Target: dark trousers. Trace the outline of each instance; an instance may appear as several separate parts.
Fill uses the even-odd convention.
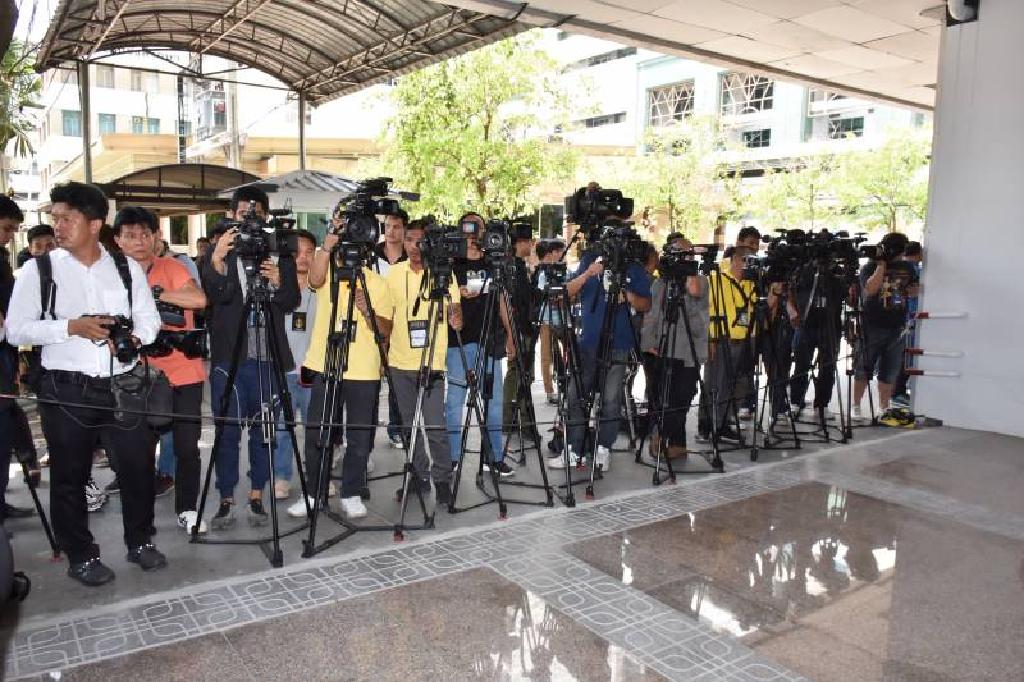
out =
[[[248,447],[250,468],[249,475],[252,491],[262,491],[270,477],[269,447],[265,442],[259,421],[255,419],[260,414],[261,406],[260,386],[262,382],[264,401],[276,405],[280,402],[277,398],[278,391],[274,381],[270,362],[258,362],[252,359],[246,359],[239,362],[225,417],[232,421],[216,425],[220,438],[216,458],[217,488],[222,498],[232,498],[239,479],[239,450],[241,438],[241,427],[236,419],[253,419],[249,429],[249,440]],[[229,369],[228,365],[214,365],[210,374],[212,405],[215,415],[220,416]],[[275,453],[275,456],[290,456],[290,453]]]
[[[787,320],[779,318],[772,322],[767,332],[760,339],[760,351],[764,358],[766,371],[767,391],[770,401],[771,416],[788,414],[789,398],[789,385],[791,372],[793,349],[793,328]]]
[[[649,413],[652,426],[663,423],[664,430],[659,434],[672,446],[686,446],[685,426],[688,412],[697,393],[699,368],[677,359],[665,359],[645,353],[644,363],[648,386]],[[665,398],[663,422],[661,413],[663,397]],[[665,396],[665,383],[668,379],[668,392]]]
[[[341,391],[337,394],[334,406],[325,412],[327,385],[323,374],[317,373],[312,388],[306,423],[304,453],[307,481],[312,490],[319,484],[321,456],[321,424],[336,424],[331,430],[331,442],[325,444],[328,449],[341,442],[343,431],[347,442],[342,467],[342,497],[357,497],[365,484],[367,459],[371,450],[380,385],[380,381],[368,381],[346,380],[341,383]]]
[[[805,396],[810,380],[810,374],[815,354],[817,354],[814,404],[814,408],[825,408],[831,400],[834,383],[839,341],[835,330],[816,326],[805,326],[795,331],[793,339],[794,374],[791,383],[790,399],[792,403],[802,407],[805,403]]]
[[[4,399],[0,399],[0,525],[5,519],[5,510],[6,500],[5,495],[9,480],[9,472],[13,447],[13,421],[12,417],[13,411],[10,407],[13,401],[6,403]]]
[[[40,397],[62,404],[40,403],[43,430],[50,454],[50,506],[53,528],[59,545],[73,564],[99,556],[99,550],[88,527],[85,487],[91,472],[93,451],[98,435],[117,460],[125,544],[132,548],[149,542],[154,515],[154,436],[143,417],[127,417],[123,423],[114,419],[114,402],[108,381],[88,381],[84,384],[66,382],[67,375],[57,377],[48,371],[41,380]],[[67,403],[91,406],[85,407],[72,406]]]
[[[516,420],[520,376],[513,357],[508,357],[508,370],[504,379],[503,391],[504,395],[503,420],[504,429],[511,429]],[[536,338],[524,335],[525,347],[521,348],[523,363],[528,374],[526,378],[532,381],[534,368]],[[529,433],[533,425],[524,425],[525,432]]]
[[[197,383],[173,387],[173,412],[177,415],[172,425],[173,446],[176,459],[175,470],[175,512],[179,514],[185,511],[196,510],[199,490],[200,470],[200,453],[198,443],[201,433],[201,421],[200,416],[204,383]]]
[[[597,445],[611,449],[618,436],[621,417],[621,409],[626,366],[630,350],[611,350],[610,366],[605,376],[604,385],[601,389],[601,404],[599,410],[597,433]],[[568,441],[577,456],[589,456],[595,454],[582,451],[588,416],[585,412],[583,399],[597,390],[599,363],[597,349],[581,349],[582,388],[584,396],[577,395],[577,382],[569,380],[569,416]]]
[[[730,417],[734,414],[736,407],[734,395],[738,370],[745,367],[751,354],[749,350],[750,342],[726,339],[721,339],[713,342],[715,346],[714,352],[704,367],[704,391],[701,396],[699,418],[699,432],[706,434],[710,433],[713,413],[717,418],[717,427],[719,431],[725,428],[730,422]]]

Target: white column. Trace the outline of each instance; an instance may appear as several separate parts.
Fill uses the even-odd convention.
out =
[[[1024,3],[1019,0],[983,0],[978,21],[945,29],[941,47],[927,228],[922,311],[941,313],[967,311],[966,319],[935,319],[920,322],[919,346],[932,351],[963,351],[963,358],[918,358],[919,368],[959,372],[958,378],[922,377],[915,379],[915,412],[940,418],[950,425],[1024,436],[1024,313],[1020,310],[1024,285],[1024,137],[1019,133],[1024,115],[1024,41],[1020,40],[1024,17]]]

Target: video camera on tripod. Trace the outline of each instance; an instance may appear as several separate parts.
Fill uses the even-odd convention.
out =
[[[600,237],[591,243],[590,250],[597,257],[602,257],[605,269],[617,274],[624,274],[629,265],[635,263],[642,263],[645,255],[645,248],[643,240],[633,227],[632,222],[616,219],[605,220]]]
[[[718,246],[714,244],[704,245],[695,245],[687,249],[669,243],[664,246],[659,260],[658,269],[660,276],[682,283],[686,278],[697,275],[701,270],[707,271],[708,267],[714,264],[717,258]]]
[[[743,278],[758,281],[762,280],[769,284],[788,282],[802,268],[812,266],[825,269],[845,278],[856,275],[857,265],[859,258],[858,245],[866,239],[859,235],[852,238],[845,230],[833,233],[823,229],[812,234],[800,229],[780,229],[775,237],[766,235],[761,239],[769,245],[764,257],[747,256]]]
[[[881,260],[890,263],[897,260],[904,255],[909,244],[909,239],[901,233],[890,233],[876,245],[864,245],[859,247],[859,256],[873,260]]]
[[[298,232],[294,229],[295,219],[286,217],[292,213],[290,208],[271,210],[269,219],[265,219],[257,213],[257,202],[251,202],[247,212],[241,220],[228,220],[223,223],[226,228],[237,228],[238,232],[233,247],[248,276],[252,276],[259,272],[259,265],[273,255],[285,257],[294,255],[297,249]]]
[[[437,300],[443,298],[448,290],[453,278],[452,264],[456,258],[466,258],[468,247],[467,238],[459,227],[438,224],[431,218],[422,237],[417,244],[428,275],[429,283],[429,298]]]
[[[565,215],[570,223],[578,225],[584,234],[588,244],[602,237],[602,230],[610,219],[628,220],[634,212],[634,199],[625,197],[618,189],[603,189],[593,184],[580,188],[564,200]]]

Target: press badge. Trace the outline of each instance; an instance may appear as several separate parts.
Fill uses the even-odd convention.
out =
[[[292,313],[292,318],[291,331],[302,332],[306,331],[306,312],[299,312],[297,311]]]
[[[749,326],[749,311],[744,309],[742,310],[737,310],[736,317],[735,325],[745,327]]]
[[[408,320],[408,328],[410,343],[410,347],[414,349],[421,349],[427,347],[428,328],[428,324],[426,320]]]

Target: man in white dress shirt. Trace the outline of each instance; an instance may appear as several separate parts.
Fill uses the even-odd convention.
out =
[[[154,507],[154,465],[150,430],[143,415],[123,415],[120,420],[115,417],[112,378],[132,370],[138,359],[123,364],[113,354],[108,341],[114,314],[131,318],[136,345],[151,344],[160,329],[160,321],[145,274],[136,261],[108,252],[98,241],[108,210],[108,201],[96,186],[71,181],[50,191],[51,213],[59,247],[48,255],[55,288],[45,310],[41,298],[41,279],[38,258],[26,263],[15,285],[7,319],[7,338],[12,344],[40,345],[43,371],[39,392],[41,420],[50,455],[50,489],[53,526],[59,545],[69,558],[68,575],[86,585],[97,586],[113,581],[114,572],[102,563],[88,525],[84,487],[90,474],[93,448],[101,434],[118,456],[124,535],[128,553],[126,559],[148,571],[166,566],[166,559],[151,542]],[[130,275],[131,299],[125,282],[119,268]]]

